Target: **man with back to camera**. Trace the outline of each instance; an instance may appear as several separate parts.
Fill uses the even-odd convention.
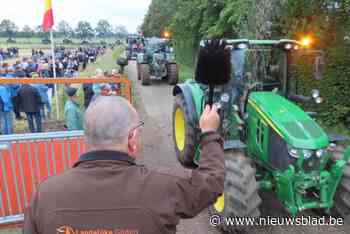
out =
[[[144,166],[135,165],[135,160],[139,151],[140,135],[140,129],[143,125],[136,111],[129,102],[119,96],[101,96],[91,103],[85,114],[84,124],[87,153],[83,154],[71,169],[60,175],[49,178],[38,187],[37,192],[25,214],[24,233],[29,234],[84,233],[122,233],[157,234],[175,233],[180,219],[194,217],[207,207],[215,202],[218,196],[223,192],[225,172],[224,154],[221,137],[216,133],[220,120],[215,106],[211,108],[207,106],[200,120],[201,138],[201,158],[199,168],[194,170],[186,169],[170,169],[162,168],[151,170]]]

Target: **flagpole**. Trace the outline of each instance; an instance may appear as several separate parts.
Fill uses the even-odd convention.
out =
[[[53,30],[51,27],[50,31],[51,49],[52,56],[53,70],[53,76],[55,80],[57,78],[56,73],[55,52],[54,47],[54,45]],[[58,121],[60,116],[59,112],[59,109],[58,88],[56,83],[54,86],[55,93],[56,105],[56,113],[57,119]]]

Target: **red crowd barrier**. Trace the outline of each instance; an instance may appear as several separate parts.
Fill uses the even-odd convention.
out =
[[[0,225],[15,223],[23,220],[23,215],[25,208],[29,203],[33,193],[35,192],[37,185],[48,177],[61,173],[71,167],[81,154],[85,152],[85,147],[83,133],[82,131],[74,131],[70,132],[55,132],[47,133],[27,134],[0,136]]]
[[[16,223],[22,221],[25,208],[29,203],[33,193],[35,192],[37,185],[48,177],[61,173],[71,167],[81,154],[85,152],[85,148],[83,131],[74,131],[70,132],[56,132],[32,134],[24,134],[0,136],[0,226]],[[122,75],[117,75],[112,77],[88,78],[58,78],[54,79],[32,78],[0,78],[0,84],[60,84],[109,83],[120,84],[120,95],[126,98],[132,103],[132,90],[131,83],[127,78]]]

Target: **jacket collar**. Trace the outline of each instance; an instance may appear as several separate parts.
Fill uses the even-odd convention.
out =
[[[101,160],[108,161],[117,161],[126,162],[130,164],[131,165],[136,165],[135,160],[135,159],[125,153],[116,151],[110,151],[107,150],[103,151],[92,151],[84,154],[80,156],[79,160],[72,167],[76,167],[82,163],[90,161],[103,161]]]

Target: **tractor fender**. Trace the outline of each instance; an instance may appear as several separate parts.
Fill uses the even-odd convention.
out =
[[[186,82],[186,83],[179,84],[174,87],[173,92],[173,96],[175,96],[181,93],[183,94],[186,104],[189,108],[190,112],[189,111],[190,118],[192,123],[194,123],[198,124],[199,120],[199,116],[200,116],[203,110],[203,92],[199,85],[195,83]]]

